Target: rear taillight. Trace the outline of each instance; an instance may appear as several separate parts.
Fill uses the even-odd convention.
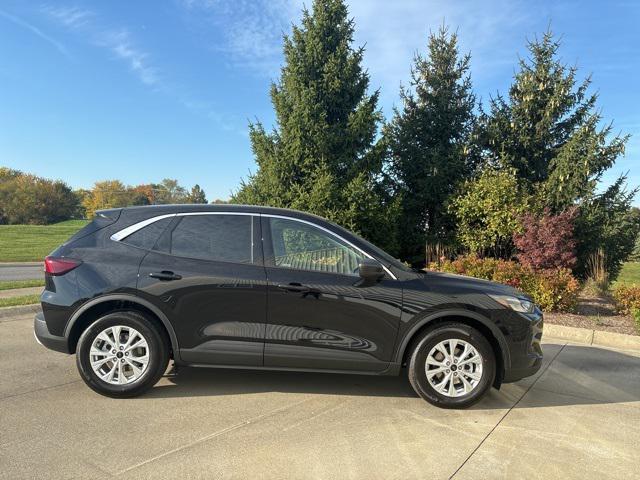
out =
[[[45,273],[56,276],[64,274],[72,270],[80,265],[82,261],[76,259],[66,258],[47,256],[44,263],[44,269]]]

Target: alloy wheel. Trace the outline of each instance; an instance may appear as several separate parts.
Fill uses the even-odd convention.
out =
[[[113,385],[129,384],[141,378],[149,364],[149,344],[142,334],[132,327],[121,325],[107,327],[96,336],[91,346],[89,354],[92,369],[103,381]]]
[[[478,385],[482,377],[483,367],[483,358],[476,348],[468,342],[460,339],[447,339],[436,344],[429,352],[426,359],[425,371],[428,382],[438,393],[450,397],[459,397],[471,393]]]

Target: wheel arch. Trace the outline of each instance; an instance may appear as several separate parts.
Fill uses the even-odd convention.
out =
[[[485,336],[491,345],[497,362],[496,369],[496,378],[493,385],[497,388],[500,386],[506,370],[510,364],[510,355],[506,340],[496,325],[484,316],[476,312],[460,309],[462,310],[449,310],[433,313],[420,319],[407,331],[399,345],[395,359],[400,366],[405,364],[414,344],[424,333],[440,324],[447,322],[456,322],[465,324],[478,330]]]
[[[65,327],[64,335],[67,339],[69,353],[75,353],[78,341],[82,333],[94,320],[107,313],[121,310],[138,311],[146,314],[156,321],[158,325],[163,331],[170,343],[173,358],[179,361],[179,349],[176,335],[173,327],[164,313],[150,302],[130,294],[109,294],[91,299],[76,310]]]

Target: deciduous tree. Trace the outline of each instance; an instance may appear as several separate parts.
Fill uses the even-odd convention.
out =
[[[450,207],[458,222],[458,233],[459,239],[463,245],[473,252],[479,255],[491,255],[497,257],[510,257],[513,251],[512,236],[521,230],[521,223],[520,219],[529,209],[529,203],[527,195],[519,184],[514,170],[504,170],[498,171],[487,169],[481,173],[478,177],[466,182],[461,189],[461,194],[454,199]]]
[[[51,180],[20,172],[16,170],[0,167],[0,223],[19,224],[47,224],[69,219],[77,213],[78,207],[78,198],[65,182],[57,180]]]

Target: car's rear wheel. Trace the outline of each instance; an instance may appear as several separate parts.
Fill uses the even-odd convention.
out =
[[[82,334],[78,343],[76,362],[82,378],[89,387],[100,394],[112,397],[131,397],[139,395],[151,388],[165,372],[169,356],[169,351],[166,341],[151,319],[138,312],[120,311],[108,314],[95,321]]]
[[[467,325],[459,323],[445,323],[428,331],[416,342],[409,359],[408,374],[411,385],[420,396],[431,404],[444,408],[465,408],[479,401],[486,393],[494,381],[496,370],[495,356],[492,348],[485,336],[477,330]]]

